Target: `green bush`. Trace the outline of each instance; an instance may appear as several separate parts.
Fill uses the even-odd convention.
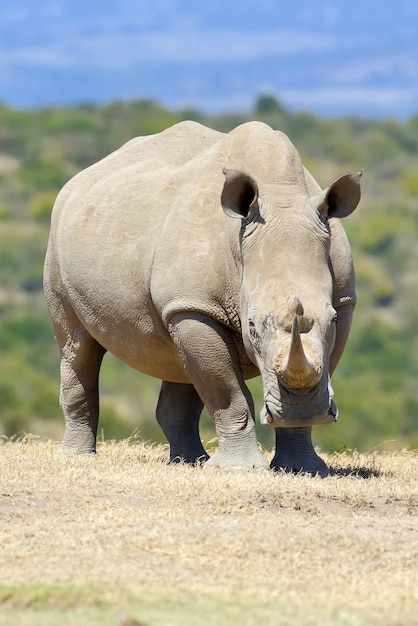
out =
[[[405,194],[411,197],[416,198],[418,197],[418,168],[414,169],[416,170],[410,171],[406,171],[400,176],[399,182],[401,189]]]
[[[32,196],[28,203],[27,212],[28,217],[38,222],[49,223],[51,215],[52,208],[54,204],[57,194],[55,191],[42,191]]]
[[[36,225],[7,222],[3,222],[0,228],[0,283],[3,288],[34,292],[42,290],[42,281],[43,269],[48,233],[46,229]]]
[[[23,163],[18,171],[18,176],[24,187],[31,192],[34,190],[44,191],[59,190],[67,181],[74,172],[68,168],[65,164],[51,160],[40,159],[28,161]]]

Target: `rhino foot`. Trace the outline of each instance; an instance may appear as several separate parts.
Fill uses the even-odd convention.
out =
[[[67,420],[66,428],[63,440],[60,444],[59,449],[60,454],[67,455],[96,455],[96,437],[92,428],[88,425],[84,425],[74,424],[72,420]]]
[[[88,456],[95,457],[97,454],[95,449],[79,447],[75,447],[65,446],[61,444],[58,448],[58,454],[65,456]]]
[[[314,476],[326,477],[329,474],[327,465],[318,455],[315,451],[311,439],[311,427],[306,428],[280,428],[276,429],[276,452],[270,464],[270,468],[277,471],[281,470],[290,473],[302,473]]]
[[[183,463],[191,465],[200,466],[206,463],[210,458],[208,454],[204,453],[205,454],[191,455],[178,455],[174,456],[170,454],[170,464]]]
[[[243,454],[236,454],[229,452],[218,450],[205,464],[205,468],[220,468],[239,471],[262,469],[267,470],[268,468],[268,464],[259,450],[256,450],[250,454],[247,455]]]
[[[270,464],[270,468],[276,471],[285,471],[286,473],[303,474],[309,474],[313,476],[319,476],[323,478],[327,477],[329,473],[328,468],[324,461],[316,454],[316,458],[306,459],[300,462],[294,459],[287,462],[283,459],[278,459],[274,457]]]

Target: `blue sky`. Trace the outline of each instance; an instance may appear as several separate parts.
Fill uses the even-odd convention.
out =
[[[324,115],[351,114],[404,117],[418,113],[418,3],[414,0],[398,0],[395,4],[372,0],[249,0],[215,0],[205,3],[188,0],[16,0],[2,7],[0,18],[0,101],[10,106],[33,107],[61,104],[98,103],[111,100],[152,98],[172,108],[190,106],[210,112],[249,108],[260,94],[274,94],[292,109],[309,109]]]

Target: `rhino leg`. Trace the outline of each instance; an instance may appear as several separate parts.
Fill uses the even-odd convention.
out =
[[[328,469],[325,463],[316,453],[313,447],[311,436],[312,427],[303,427],[301,428],[276,428],[276,448],[275,455],[270,464],[270,467],[275,470],[283,470],[287,472],[299,473],[299,472],[326,477],[328,474]]]
[[[156,410],[157,419],[170,445],[170,462],[182,461],[192,464],[206,461],[209,457],[203,447],[199,434],[199,423],[201,412],[203,408],[203,403],[193,386],[189,384],[182,384],[163,381]]]
[[[268,466],[260,451],[255,433],[254,407],[251,395],[244,382],[237,353],[232,334],[225,326],[202,314],[182,313],[174,316],[170,322],[170,332],[180,355],[189,378],[214,421],[218,439],[218,447],[214,456],[208,460],[205,466],[212,467],[225,467],[237,469],[245,469]]]
[[[67,319],[65,325],[55,325],[56,335],[60,350],[61,358],[61,376],[60,403],[64,413],[66,425],[65,432],[61,447],[64,452],[87,453],[96,453],[96,438],[99,410],[99,404],[98,381],[100,368],[105,351],[103,347],[95,341],[77,321]]]

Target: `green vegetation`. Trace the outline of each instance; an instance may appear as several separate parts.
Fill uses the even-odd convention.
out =
[[[152,101],[116,102],[100,107],[87,106],[21,111],[0,108],[0,433],[8,435],[30,432],[60,438],[63,431],[63,421],[58,403],[59,373],[58,357],[42,293],[42,270],[50,213],[55,196],[65,181],[78,171],[101,158],[134,136],[155,133],[180,120],[193,119],[225,132],[250,119],[259,119],[287,133],[300,152],[306,165],[323,187],[344,172],[363,169],[363,200],[355,214],[344,222],[353,250],[357,275],[358,303],[351,336],[344,356],[333,381],[341,418],[337,425],[315,429],[315,443],[326,449],[366,449],[376,446],[418,448],[418,335],[416,331],[418,280],[418,172],[416,166],[418,150],[418,116],[406,121],[347,118],[321,119],[306,111],[292,114],[273,97],[264,94],[255,104],[253,111],[209,117],[195,110],[168,111]],[[140,375],[108,356],[104,364],[102,378],[102,418],[100,424],[104,438],[123,437],[138,429],[143,438],[163,439],[153,417],[160,382]],[[215,434],[206,415],[203,420],[203,437],[206,443]],[[263,445],[272,445],[273,437],[269,430],[258,428]],[[260,383],[251,382],[259,408],[261,400]]]

